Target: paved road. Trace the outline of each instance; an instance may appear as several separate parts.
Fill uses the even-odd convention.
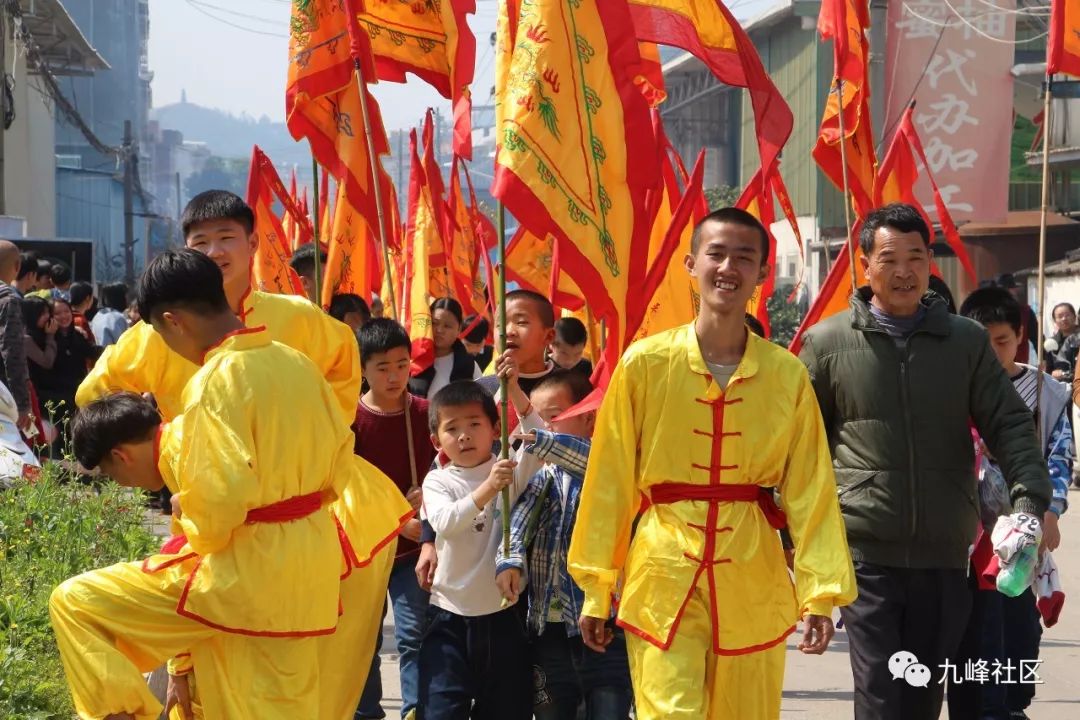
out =
[[[1067,516],[1061,520],[1062,546],[1055,554],[1068,599],[1058,624],[1044,632],[1042,643],[1042,664],[1038,672],[1045,683],[1039,687],[1035,702],[1027,713],[1035,720],[1074,720],[1080,716],[1080,515]],[[808,657],[789,646],[784,694],[781,717],[785,720],[839,720],[852,717],[852,687],[846,634],[841,630],[829,651],[822,657]],[[384,709],[391,718],[399,716],[400,700],[396,650],[388,617],[383,650]]]

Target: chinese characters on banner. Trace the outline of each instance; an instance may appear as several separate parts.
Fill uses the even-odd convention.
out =
[[[995,0],[999,10],[980,0],[954,0],[950,6],[940,0],[915,0],[889,3],[886,78],[886,128],[894,127],[912,97],[916,102],[914,121],[924,146],[932,174],[955,221],[1003,222],[1007,214],[1011,139],[1013,124],[1013,80],[1010,71],[1014,60],[1015,0]],[[915,193],[932,219],[937,217],[926,175],[922,174]]]

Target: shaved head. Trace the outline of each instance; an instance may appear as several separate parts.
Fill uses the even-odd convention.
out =
[[[20,265],[20,255],[19,250],[15,244],[6,240],[0,240],[0,280],[8,284],[14,283],[18,273]]]

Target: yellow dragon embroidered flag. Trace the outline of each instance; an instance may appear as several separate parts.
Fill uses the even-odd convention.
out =
[[[627,4],[602,0],[536,0],[520,3],[517,18],[507,18],[498,29],[504,35],[515,29],[512,43],[506,38],[497,39],[497,48],[511,51],[511,58],[500,58],[501,84],[497,89],[500,143],[492,192],[519,221],[536,237],[554,236],[561,269],[574,280],[597,317],[606,319],[610,341],[606,349],[612,366],[626,343],[628,304],[641,301],[628,290],[645,279],[650,231],[646,199],[649,189],[658,182],[657,158],[648,105],[634,81],[641,71],[641,60]]]

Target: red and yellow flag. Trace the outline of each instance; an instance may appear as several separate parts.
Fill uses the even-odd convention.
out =
[[[843,189],[845,173],[841,150],[840,114],[843,113],[844,136],[843,141],[847,164],[846,172],[848,188],[858,217],[863,218],[873,207],[873,188],[877,163],[870,114],[870,99],[868,65],[869,47],[866,31],[869,26],[869,9],[865,0],[823,0],[818,29],[823,39],[832,39],[834,44],[834,74],[842,92],[830,91],[817,142],[811,154],[823,172],[838,188]]]
[[[1047,74],[1064,73],[1080,78],[1080,3],[1075,0],[1051,0],[1051,15],[1049,27],[1047,64]]]
[[[455,156],[452,166],[447,210],[449,215],[448,224],[449,266],[453,283],[454,296],[459,300],[466,314],[486,315],[487,303],[484,293],[484,286],[479,271],[483,251],[472,211],[466,203],[460,180],[459,169],[466,172],[464,164]]]
[[[626,4],[601,0],[538,0],[520,4],[511,59],[500,58],[500,71],[505,78],[499,87],[500,140],[493,193],[528,231],[539,237],[554,236],[559,265],[575,282],[598,318],[606,319],[612,367],[626,342],[628,306],[642,299],[628,290],[646,276],[649,227],[646,197],[659,178],[648,106],[633,80],[641,71],[641,60]],[[498,31],[505,35],[514,23],[502,22]],[[511,45],[505,38],[496,45],[503,51]]]
[[[718,0],[628,0],[636,35],[640,40],[679,47],[701,60],[723,84],[747,88],[753,109],[761,166],[771,167],[791,133],[794,121],[791,110],[765,70],[754,45],[724,4]]]
[[[978,282],[974,267],[931,172],[922,144],[912,120],[915,103],[911,103],[902,116],[893,139],[877,173],[874,189],[874,201],[878,206],[894,202],[903,202],[918,208],[931,232],[934,225],[914,194],[914,187],[919,175],[915,155],[919,157],[925,169],[933,194],[938,219],[947,243],[965,270],[969,279],[973,284]]]
[[[349,203],[343,185],[339,184],[334,209],[332,229],[325,237],[328,246],[327,260],[322,287],[322,305],[328,308],[334,294],[352,293],[359,296],[370,304],[374,290],[381,289],[383,272],[378,238],[374,236],[371,226],[366,221]]]
[[[412,342],[412,373],[417,374],[430,367],[434,360],[434,341],[430,309],[431,295],[429,291],[429,250],[432,238],[439,235],[439,218],[435,211],[423,165],[417,151],[417,137],[414,129],[410,134],[410,156],[411,160],[408,207],[408,218],[405,230],[405,263],[401,273],[402,285],[401,293],[403,306],[401,321],[408,331]]]
[[[255,214],[255,232],[257,243],[252,266],[253,281],[257,289],[272,293],[305,295],[297,273],[288,265],[291,255],[281,222],[273,211],[275,201],[281,202],[287,214],[297,217],[301,211],[293,202],[272,163],[259,147],[254,145],[249,173],[246,201]]]
[[[369,36],[379,79],[394,82],[406,82],[406,73],[412,73],[433,86],[444,97],[451,100],[454,114],[454,153],[471,160],[471,97],[469,88],[473,79],[476,51],[476,40],[467,23],[467,15],[475,12],[475,0],[415,0],[411,2],[382,0],[361,3],[357,17]]]
[[[658,46],[651,42],[639,42],[639,50],[641,57],[641,67],[638,75],[634,77],[634,82],[645,97],[651,108],[655,109],[666,100],[667,96],[662,70],[662,65]]]
[[[375,181],[372,175],[364,125],[362,100],[366,103],[376,155],[389,154],[389,145],[378,104],[366,87],[357,83],[354,71],[354,56],[362,65],[370,63],[370,51],[365,45],[366,33],[349,31],[349,15],[338,0],[296,1],[293,7],[290,41],[290,60],[286,94],[286,122],[293,137],[298,140],[308,139],[316,161],[343,185],[351,206],[376,227]],[[391,180],[380,166],[379,182],[384,208],[388,207]]]
[[[554,306],[570,310],[577,310],[583,306],[582,293],[573,280],[564,273],[559,273],[554,258],[554,239],[549,236],[541,238],[528,231],[523,225],[518,230],[508,244],[506,252],[506,267],[507,279],[518,284],[521,288],[533,291],[551,299]]]
[[[795,355],[800,352],[804,332],[814,325],[832,316],[848,309],[851,295],[854,290],[851,279],[850,245],[845,243],[820,288],[818,293],[798,328],[789,348]],[[863,251],[855,244],[855,262],[857,286],[866,285],[866,280],[861,261]]]

